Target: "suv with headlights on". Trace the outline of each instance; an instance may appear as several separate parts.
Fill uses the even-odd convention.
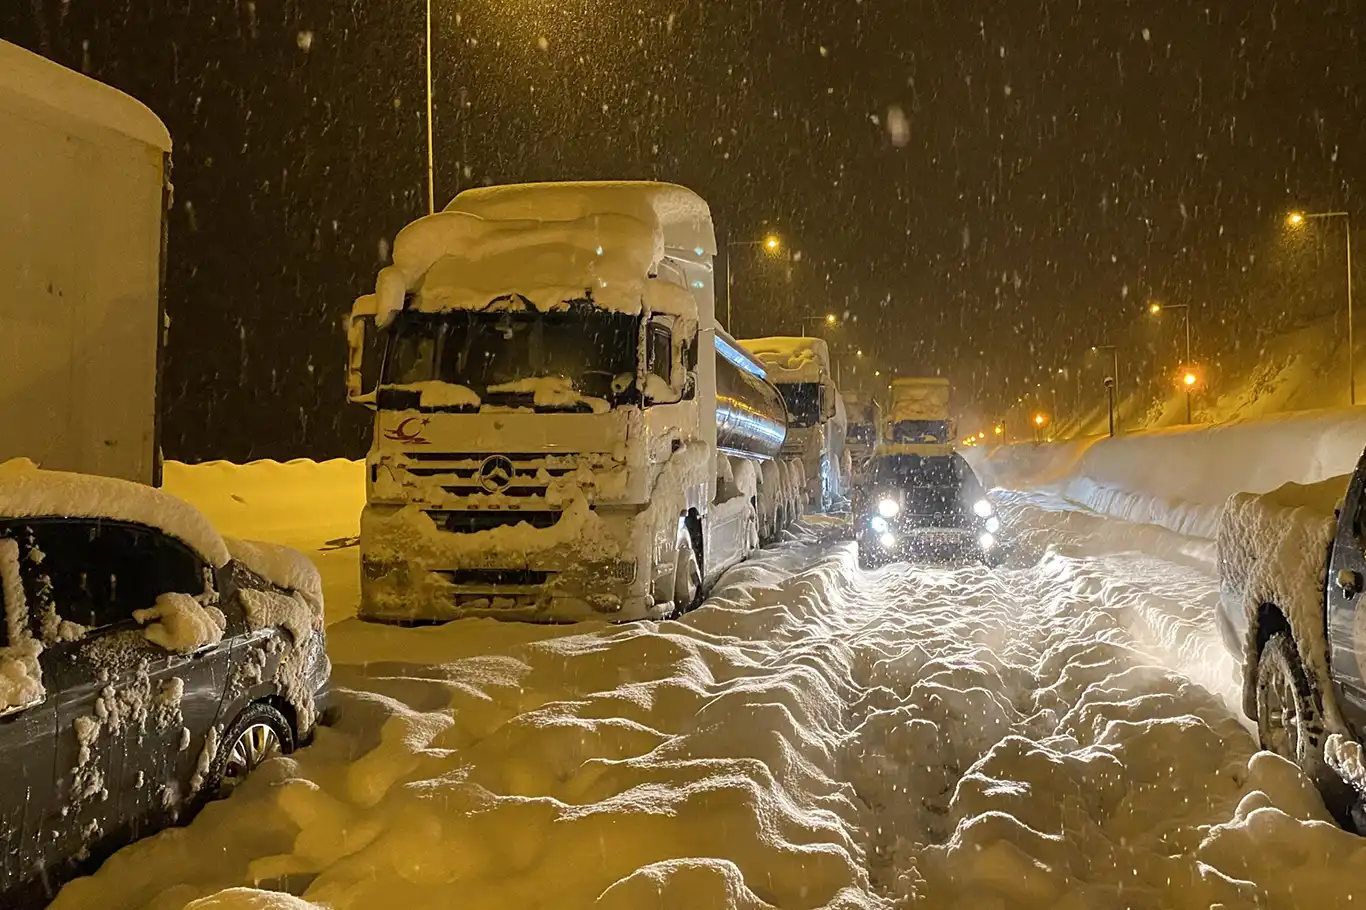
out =
[[[871,568],[902,559],[977,559],[992,567],[999,562],[1001,522],[980,481],[961,455],[939,447],[888,446],[880,448],[868,462],[866,483],[855,509],[856,535],[860,567]],[[930,447],[932,454],[922,451]]]

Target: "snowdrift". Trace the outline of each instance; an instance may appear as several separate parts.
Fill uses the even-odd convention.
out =
[[[1136,523],[1156,525],[1185,536],[1214,540],[1224,505],[1235,492],[1264,493],[1288,483],[1311,484],[1352,472],[1366,445],[1366,407],[1294,413],[1206,427],[1182,427],[1048,444],[1018,444],[968,456],[990,484],[1009,489],[1045,489],[1098,513]]]
[[[1366,865],[1366,843],[1330,825],[1315,794],[1289,763],[1263,754],[1215,696],[1159,664],[1128,631],[1134,600],[1097,564],[1060,557],[1008,576],[903,567],[860,574],[849,549],[807,538],[732,570],[714,600],[682,622],[548,627],[470,620],[416,630],[343,622],[329,636],[341,720],[295,757],[273,760],[226,801],[211,805],[190,826],[138,842],[60,893],[52,910],[223,909],[353,910],[522,907],[561,910],[884,910],[888,907],[1185,910],[1351,906]],[[1189,589],[1185,578],[1161,577],[1157,593],[1180,605]],[[1184,619],[1169,629],[1172,644],[1189,639]]]

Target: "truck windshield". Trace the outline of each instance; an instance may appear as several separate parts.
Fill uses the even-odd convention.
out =
[[[530,405],[534,396],[524,381],[546,378],[568,380],[578,395],[623,405],[636,399],[640,317],[607,311],[582,309],[572,312],[498,312],[400,313],[392,335],[382,377],[382,386],[400,386],[437,380],[462,386],[474,391],[485,404]],[[517,383],[515,390],[501,387]],[[565,409],[579,409],[569,402]]]
[[[814,426],[820,422],[822,407],[822,384],[814,383],[782,383],[777,386],[788,409],[792,428],[805,428]]]
[[[873,444],[875,437],[875,433],[873,425],[869,424],[850,424],[847,429],[847,439],[852,442],[863,444]]]
[[[943,444],[949,442],[949,422],[942,420],[912,420],[910,421],[899,421],[891,427],[891,442],[895,444]]]

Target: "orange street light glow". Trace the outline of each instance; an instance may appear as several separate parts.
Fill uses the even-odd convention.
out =
[[[1035,414],[1034,421],[1037,426],[1043,426],[1046,421],[1046,417],[1042,414]]]
[[[1295,212],[1289,215],[1287,219],[1288,223],[1292,226],[1299,226],[1303,224],[1305,220],[1303,213]]]
[[[1004,434],[1004,430],[1003,426],[997,425],[994,429],[994,433],[999,436]]]
[[[1183,377],[1183,383],[1189,387],[1193,386],[1198,382],[1198,378],[1194,373],[1188,372]]]
[[[775,252],[780,248],[781,244],[780,238],[775,235],[770,235],[765,239],[764,244],[765,248],[771,252]]]

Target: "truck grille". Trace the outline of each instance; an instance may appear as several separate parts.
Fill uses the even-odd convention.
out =
[[[552,573],[545,571],[523,570],[462,569],[435,572],[453,585],[475,587],[504,587],[508,586],[525,587],[543,586],[551,577]]]
[[[549,510],[432,510],[425,512],[441,530],[453,533],[475,533],[500,527],[516,525],[524,522],[535,528],[543,529],[552,527],[560,518],[562,512]]]
[[[500,497],[531,498],[544,496],[549,484],[576,473],[585,466],[591,469],[611,467],[614,463],[610,455],[598,453],[493,453],[412,452],[407,454],[409,462],[405,469],[412,476],[435,478],[445,493],[460,497],[486,497],[490,492],[481,486],[479,472],[485,461],[494,454],[502,454],[512,463],[513,469],[509,484],[495,494]]]

